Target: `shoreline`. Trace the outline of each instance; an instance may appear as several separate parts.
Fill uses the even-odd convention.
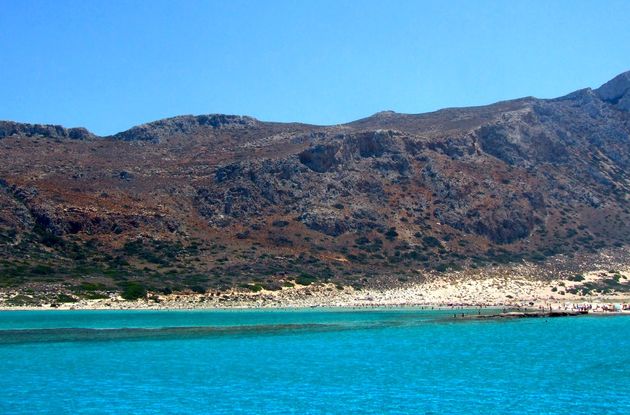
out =
[[[438,308],[451,309],[474,308],[498,308],[566,311],[571,310],[587,310],[606,313],[618,309],[630,309],[630,270],[614,271],[618,282],[615,289],[587,290],[583,287],[593,287],[611,280],[611,271],[600,270],[584,273],[579,280],[574,278],[540,280],[524,275],[509,275],[475,277],[453,274],[387,288],[356,288],[328,283],[292,286],[272,291],[262,289],[258,291],[235,289],[224,291],[209,291],[202,293],[183,292],[168,294],[149,292],[145,298],[134,300],[124,300],[117,292],[103,292],[101,299],[89,299],[81,298],[59,286],[52,286],[40,291],[32,289],[0,290],[0,310],[203,310],[343,308],[377,309],[396,308]],[[71,301],[59,301],[63,298]]]
[[[141,311],[152,312],[239,312],[243,311],[296,312],[314,311],[312,312],[363,311],[411,310],[420,311],[454,311],[458,313],[462,311],[478,311],[480,307],[468,306],[424,305],[368,305],[354,306],[340,305],[335,306],[295,307],[291,306],[247,307],[249,306],[227,307],[183,308],[162,307],[158,308],[141,307],[109,308],[54,308],[42,306],[38,307],[0,307],[0,312],[35,311],[62,311],[66,312],[85,311],[126,311],[137,312]],[[496,305],[491,305],[480,308],[489,311],[503,311],[496,314],[486,315],[482,314],[484,318],[509,317],[512,313],[517,317],[529,317],[534,314],[544,315],[549,314],[563,313],[565,309],[561,308],[554,308],[550,311],[544,312],[536,308],[522,308],[504,307]],[[570,316],[582,315],[599,316],[630,316],[630,309],[615,311],[600,311],[569,312]],[[472,314],[466,314],[465,318],[477,316]]]
[[[46,303],[24,306],[0,304],[0,311],[99,311],[127,310],[132,311],[245,311],[264,310],[275,311],[322,310],[377,310],[400,309],[435,310],[503,310],[545,312],[557,312],[583,310],[591,314],[609,315],[614,314],[630,314],[630,297],[596,297],[567,299],[547,298],[533,301],[529,298],[515,298],[505,302],[487,302],[481,301],[465,302],[449,301],[443,302],[385,301],[381,298],[367,300],[363,297],[338,298],[334,296],[324,298],[313,295],[310,300],[286,301],[262,297],[266,294],[255,295],[245,294],[249,298],[243,299],[243,292],[226,301],[217,301],[206,295],[194,294],[179,294],[167,296],[157,296],[147,299],[128,301],[119,297],[97,300],[81,300],[77,302],[57,304]],[[383,297],[387,297],[386,292],[382,292]]]
[[[181,308],[154,308],[140,307],[118,308],[57,308],[35,307],[0,307],[0,314],[7,312],[33,312],[37,311],[50,312],[65,312],[69,313],[78,312],[148,312],[152,313],[171,312],[272,312],[362,312],[396,311],[443,312],[453,313],[453,320],[460,321],[475,321],[508,320],[538,318],[553,318],[586,316],[599,317],[630,316],[630,309],[605,311],[599,310],[591,310],[577,311],[573,309],[556,308],[544,310],[533,308],[517,308],[496,306],[478,307],[467,306],[425,305],[379,305],[347,306],[341,305],[339,306],[305,307],[245,307]],[[484,310],[479,314],[479,310]]]

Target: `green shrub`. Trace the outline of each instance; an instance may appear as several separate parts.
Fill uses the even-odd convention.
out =
[[[121,295],[123,299],[128,300],[134,300],[146,297],[147,293],[147,289],[141,284],[137,282],[129,282],[123,285],[123,291]]]
[[[537,252],[534,253],[530,255],[530,259],[536,262],[540,262],[546,260],[546,256],[541,253]]]
[[[395,240],[397,238],[398,234],[395,228],[393,227],[392,227],[388,229],[388,230],[384,235],[386,238],[387,239],[391,241]]]
[[[432,236],[426,236],[422,238],[424,245],[426,245],[428,247],[441,247],[441,245],[440,241],[436,238]]]
[[[199,294],[203,294],[206,292],[206,288],[202,286],[198,285],[195,285],[191,287],[191,290],[195,293]]]
[[[55,271],[52,267],[44,265],[37,265],[31,268],[31,273],[33,274],[40,275],[44,275],[51,274]]]
[[[370,241],[367,237],[363,236],[361,236],[355,240],[355,243],[358,245],[364,245],[369,243]]]
[[[296,279],[296,283],[300,284],[301,285],[309,285],[317,281],[317,277],[304,273],[303,273],[298,277]]]
[[[435,268],[436,271],[441,272],[446,272],[448,270],[448,266],[445,264],[438,264]]]
[[[73,303],[78,301],[77,299],[69,295],[61,293],[57,295],[56,300],[61,303]]]
[[[41,243],[49,247],[55,248],[56,247],[64,247],[65,241],[60,237],[51,232],[50,230],[46,229],[40,225],[36,225],[32,231],[39,236]]]

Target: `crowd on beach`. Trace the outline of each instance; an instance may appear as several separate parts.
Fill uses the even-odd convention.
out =
[[[630,303],[617,303],[595,302],[579,302],[581,303],[543,304],[538,305],[537,309],[541,311],[568,311],[577,312],[600,313],[611,313],[630,312]]]
[[[613,304],[587,303],[580,304],[572,304],[571,307],[572,310],[582,311],[597,312],[617,312],[630,311],[630,304],[622,303]]]

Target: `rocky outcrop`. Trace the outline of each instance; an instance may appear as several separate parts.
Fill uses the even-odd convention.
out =
[[[596,90],[596,92],[601,99],[621,110],[630,111],[630,71],[629,71],[619,75]]]
[[[335,144],[321,144],[310,147],[299,154],[299,158],[300,162],[312,170],[319,173],[324,173],[333,170],[340,164],[340,160],[337,157],[337,153],[339,149],[339,145]]]
[[[191,115],[174,117],[136,126],[126,131],[114,135],[112,138],[125,141],[147,141],[158,142],[162,139],[168,137],[195,134],[205,129],[238,129],[255,127],[259,122],[252,117],[232,115],[216,114],[193,116]]]
[[[327,235],[336,237],[348,231],[350,227],[348,222],[335,211],[319,209],[303,213],[299,218],[300,222],[304,223],[308,228]]]
[[[84,128],[65,128],[59,125],[28,124],[9,121],[0,121],[0,139],[8,137],[38,137],[54,139],[64,139],[83,140],[97,137]]]
[[[321,139],[322,143],[314,145],[303,151],[299,155],[300,162],[315,172],[322,173],[336,170],[340,165],[366,158],[377,159],[382,157],[386,154],[391,155],[398,155],[401,151],[401,145],[400,138],[403,134],[393,131],[378,130],[351,134],[338,135]],[[395,167],[395,169],[404,169],[409,166],[399,157],[394,157],[404,165]]]

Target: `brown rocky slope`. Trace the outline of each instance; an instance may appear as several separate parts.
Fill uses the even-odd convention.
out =
[[[595,89],[584,89],[554,100],[526,98],[479,107],[448,109],[417,115],[384,112],[347,124],[331,126],[263,122],[249,117],[225,115],[181,116],[142,125],[109,137],[97,137],[84,129],[0,122],[0,286],[10,287],[66,284],[83,296],[97,295],[101,290],[147,287],[159,290],[226,288],[237,286],[274,289],[297,282],[329,281],[357,286],[422,278],[422,274],[529,261],[541,262],[560,253],[570,258],[604,249],[618,249],[630,243],[630,71]]]

